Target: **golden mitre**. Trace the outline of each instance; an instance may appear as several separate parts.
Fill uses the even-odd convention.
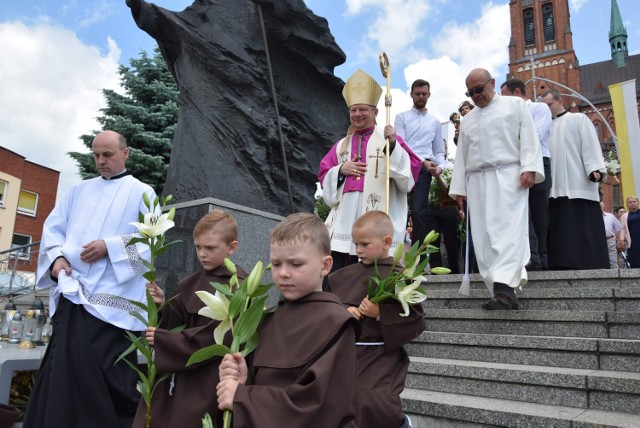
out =
[[[376,107],[382,93],[382,89],[378,83],[368,74],[359,68],[347,81],[342,92],[344,98],[348,107],[350,107],[355,104],[366,104]]]

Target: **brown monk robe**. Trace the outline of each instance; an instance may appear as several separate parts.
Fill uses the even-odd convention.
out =
[[[403,389],[409,363],[409,358],[403,346],[419,335],[426,327],[422,304],[410,305],[410,312],[406,318],[399,315],[403,312],[401,304],[392,298],[379,303],[380,313],[379,320],[364,316],[359,321],[362,329],[357,348],[358,376],[357,427],[399,427],[403,420],[403,414],[400,395]],[[335,293],[345,306],[358,306],[367,295],[369,279],[375,275],[375,266],[358,263],[341,269],[329,275],[327,291]],[[378,260],[378,269],[381,275],[386,275],[391,269],[393,258],[389,257]]]
[[[335,295],[323,292],[314,292],[295,301],[281,301],[274,313],[266,316],[260,330],[260,342],[249,363],[249,376],[246,385],[239,384],[233,400],[233,426],[248,428],[320,428],[355,427],[356,369],[356,352],[355,345],[357,325],[356,320],[345,310]]]
[[[194,292],[199,291],[216,292],[209,282],[228,284],[232,274],[222,265],[211,271],[202,270],[187,277],[178,284],[178,294],[163,308],[161,327],[156,330],[154,337],[155,360],[159,376],[171,372],[176,374],[162,382],[155,391],[151,403],[152,410],[151,419],[153,428],[202,428],[202,416],[209,413],[217,426],[222,426],[222,413],[218,409],[215,388],[219,381],[218,368],[222,359],[218,357],[196,365],[185,367],[190,356],[199,349],[214,344],[213,333],[219,322],[197,314],[205,305]],[[133,424],[134,428],[146,427],[146,403],[141,399]],[[240,282],[247,274],[238,267],[238,277]],[[182,325],[186,326],[179,334],[169,330]],[[231,343],[231,335],[227,334],[224,342],[228,347]]]

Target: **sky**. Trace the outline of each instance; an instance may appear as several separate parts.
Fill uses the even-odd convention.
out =
[[[70,151],[88,152],[78,137],[101,128],[96,120],[105,104],[101,89],[113,89],[120,92],[118,69],[119,64],[129,65],[130,58],[137,58],[142,50],[152,52],[156,42],[135,25],[125,0],[0,0],[0,145],[24,156],[27,160],[60,171],[59,197],[80,180],[75,162],[65,154]],[[488,69],[500,85],[507,73],[510,30],[508,0],[305,0],[306,5],[315,13],[327,19],[332,34],[347,57],[346,62],[335,69],[335,74],[345,80],[360,67],[373,76],[384,88],[386,84],[379,67],[378,54],[385,50],[390,62],[392,95],[391,121],[396,113],[410,108],[409,87],[413,79],[422,78],[430,81],[432,94],[426,107],[444,122],[465,98],[465,77],[472,68],[481,67]],[[610,21],[610,0],[569,0],[574,48],[581,65],[610,59],[608,36]],[[640,11],[635,0],[617,0],[627,30],[630,54],[640,54]],[[155,0],[156,5],[180,12],[194,0]],[[380,118],[386,117],[382,109]]]

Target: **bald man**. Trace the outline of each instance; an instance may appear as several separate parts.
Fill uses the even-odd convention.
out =
[[[83,181],[72,187],[56,206],[44,223],[37,274],[37,288],[50,288],[50,309],[54,323],[54,332],[44,357],[28,405],[23,427],[67,427],[76,426],[131,427],[140,396],[136,389],[137,375],[123,360],[116,363],[119,355],[130,346],[124,332],[144,330],[145,326],[129,313],[139,309],[128,300],[146,303],[146,281],[142,276],[145,269],[140,259],[150,260],[148,247],[140,244],[128,246],[137,231],[130,223],[138,221],[138,212],[147,210],[143,203],[143,193],[152,201],[155,197],[154,189],[129,175],[124,164],[130,154],[125,138],[114,131],[105,131],[94,137],[92,150],[99,177]],[[136,353],[127,356],[131,363],[136,363]]]
[[[451,186],[449,194],[456,199],[461,210],[466,199],[473,233],[473,243],[480,273],[493,298],[481,306],[488,310],[507,310],[519,308],[515,288],[525,284],[527,280],[526,265],[530,257],[528,230],[528,193],[533,184],[544,181],[544,172],[540,144],[534,123],[524,101],[518,97],[503,97],[495,92],[495,81],[487,70],[478,68],[471,71],[466,79],[467,94],[477,107],[467,114],[461,124]]]

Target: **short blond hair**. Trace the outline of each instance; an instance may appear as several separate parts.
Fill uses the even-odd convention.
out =
[[[379,237],[389,236],[393,236],[394,231],[392,219],[383,211],[368,211],[355,220],[352,226],[352,230],[369,226],[373,230],[379,232]]]
[[[271,230],[270,235],[270,244],[292,243],[307,242],[312,244],[324,255],[330,255],[331,251],[330,243],[330,239],[327,227],[321,219],[315,215],[310,213],[294,213],[287,217]]]
[[[201,218],[194,227],[193,234],[194,239],[203,234],[209,232],[213,232],[219,234],[220,238],[228,245],[237,240],[238,234],[238,226],[236,220],[229,214],[219,209],[215,209],[208,213]]]

